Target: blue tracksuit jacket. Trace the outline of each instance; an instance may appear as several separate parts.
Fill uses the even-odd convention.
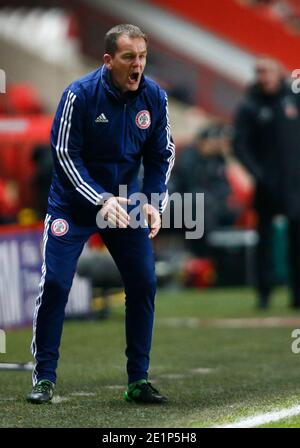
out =
[[[138,91],[122,94],[114,87],[109,70],[104,65],[73,83],[65,89],[58,107],[51,133],[51,143],[55,165],[53,179],[49,196],[49,205],[63,209],[67,213],[83,212],[93,220],[106,193],[118,195],[118,185],[127,185],[129,195],[140,190],[138,175],[142,161],[144,168],[143,191],[150,200],[151,193],[163,194],[157,206],[162,213],[168,203],[167,184],[174,161],[175,147],[170,133],[167,94],[152,80],[143,75]]]

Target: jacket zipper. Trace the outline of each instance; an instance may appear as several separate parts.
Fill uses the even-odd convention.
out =
[[[123,110],[123,121],[122,130],[121,149],[121,155],[123,155],[125,151],[126,137],[126,131],[127,113],[127,103],[124,103]],[[119,186],[119,164],[120,163],[116,164],[116,186]]]
[[[126,131],[127,113],[127,103],[124,103],[123,112],[123,122],[122,139],[122,155],[124,154],[126,147],[125,149],[126,139]]]

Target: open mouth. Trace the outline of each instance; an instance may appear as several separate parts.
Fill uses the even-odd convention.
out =
[[[138,72],[134,72],[129,75],[129,80],[134,83],[138,81],[139,75],[139,73]]]

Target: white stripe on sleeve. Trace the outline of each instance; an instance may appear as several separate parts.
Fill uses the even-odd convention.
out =
[[[79,172],[76,168],[69,154],[68,149],[69,138],[72,122],[73,105],[76,98],[75,94],[69,90],[64,106],[61,118],[56,148],[58,159],[64,171],[73,185],[75,186],[76,190],[80,193],[87,199],[95,205],[98,205],[102,197],[99,193],[91,187],[88,183],[84,181]]]
[[[165,130],[166,128],[166,134],[167,142],[166,149],[170,151],[170,155],[168,159],[167,160],[169,164],[168,169],[166,173],[165,186],[168,183],[175,159],[175,145],[171,140],[171,131],[169,118],[168,107],[168,100],[167,95],[165,95],[166,105],[166,114],[167,124]],[[166,190],[166,195],[160,207],[161,214],[164,211],[167,205],[169,196],[168,194],[168,190]]]

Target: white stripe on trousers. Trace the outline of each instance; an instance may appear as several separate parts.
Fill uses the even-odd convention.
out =
[[[51,215],[47,214],[44,222],[43,245],[43,259],[42,270],[41,268],[42,274],[41,279],[39,285],[39,294],[36,300],[36,304],[35,309],[33,320],[33,336],[31,346],[31,351],[33,356],[35,357],[37,352],[36,339],[36,331],[38,312],[42,302],[42,297],[44,290],[45,279],[46,273],[46,245],[48,240],[48,236],[49,224],[51,217]],[[37,380],[36,364],[32,376],[33,385],[35,385]]]

